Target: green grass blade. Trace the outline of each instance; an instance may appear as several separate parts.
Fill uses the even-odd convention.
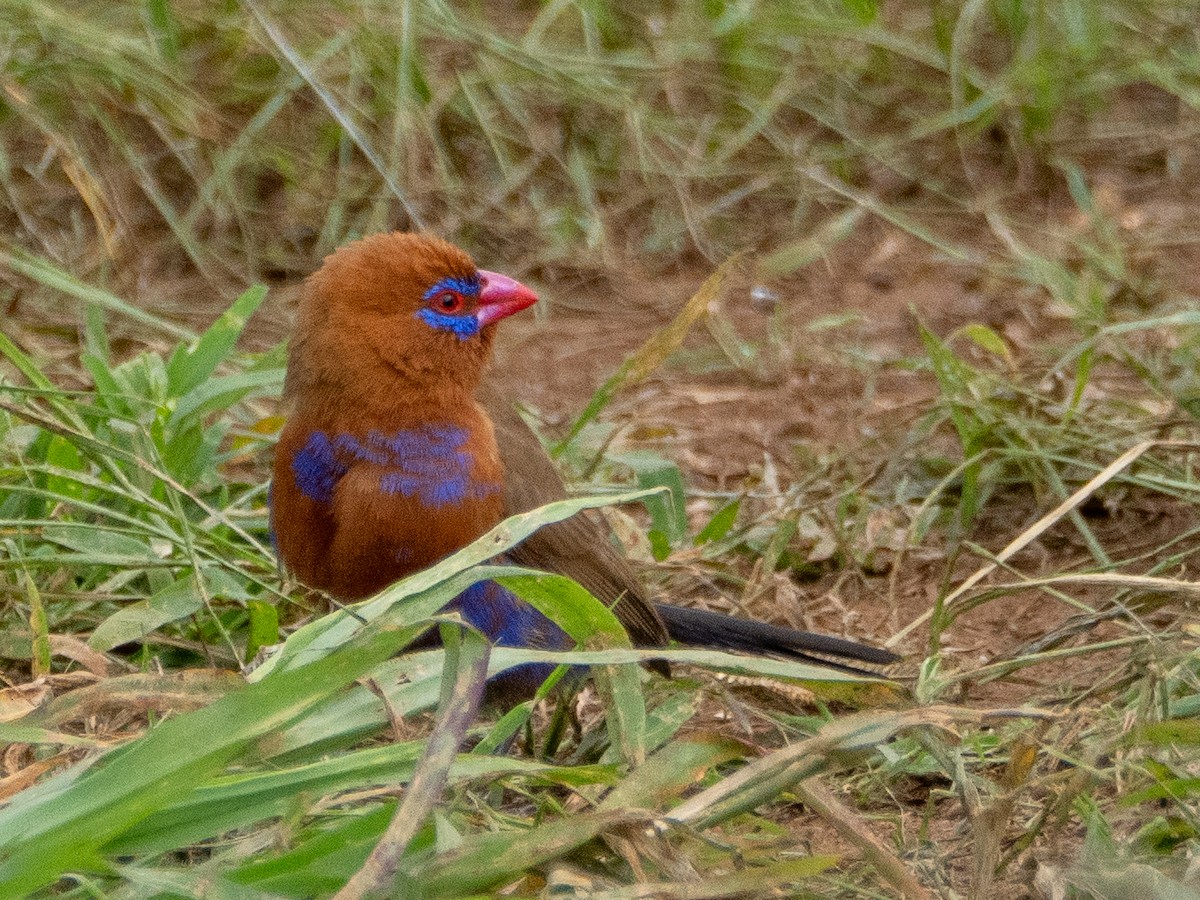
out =
[[[253,315],[268,294],[265,285],[255,285],[241,294],[198,339],[176,349],[167,364],[168,394],[172,397],[183,397],[207,380],[227,358]]]
[[[137,741],[108,756],[104,762],[79,778],[59,776],[60,783],[69,785],[69,790],[41,794],[33,802],[14,802],[0,813],[0,893],[23,894],[49,883],[81,859],[94,856],[99,848],[170,800],[187,795],[258,738],[286,725],[323,698],[331,695],[385,659],[411,637],[402,630],[381,632],[325,659],[236,692],[202,710],[167,721]]]

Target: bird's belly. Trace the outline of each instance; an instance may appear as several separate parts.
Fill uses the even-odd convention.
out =
[[[373,492],[354,503],[355,517],[339,523],[338,533],[327,555],[329,576],[327,590],[339,597],[358,598],[374,593],[401,578],[430,566],[450,555],[482,535],[499,521],[501,513],[497,499],[483,498],[430,508],[414,498]]]

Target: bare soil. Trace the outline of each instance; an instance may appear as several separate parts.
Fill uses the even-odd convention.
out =
[[[1079,335],[1040,295],[999,279],[984,280],[888,225],[868,227],[801,276],[767,284],[778,300],[769,310],[752,297],[752,283],[734,287],[723,311],[747,340],[776,347],[775,357],[756,367],[727,364],[706,372],[694,362],[716,346],[708,335],[696,335],[688,353],[615,401],[604,415],[625,426],[617,445],[654,449],[677,462],[694,488],[737,492],[758,486],[772,466],[785,484],[806,479],[805,461],[831,455],[867,460],[866,482],[906,447],[905,440],[917,417],[929,409],[937,391],[932,374],[903,366],[906,357],[922,352],[918,322],[943,338],[967,323],[984,323],[1004,337],[1017,368],[1033,367],[1056,339],[1068,347]],[[610,372],[682,304],[708,272],[663,278],[633,278],[607,290],[583,288],[560,305],[555,288],[543,320],[512,323],[498,350],[494,376],[543,417],[551,431],[566,424]],[[829,567],[813,581],[783,573],[759,582],[753,596],[731,598],[749,615],[880,644],[930,611],[950,565],[954,584],[985,563],[965,555],[950,564],[936,541],[876,566]],[[900,797],[870,827],[885,845],[925,830],[928,859],[909,860],[927,886],[964,892],[975,881],[972,830],[948,783],[914,783],[911,797]],[[946,671],[968,669],[1021,655],[1048,635],[1083,618],[1068,604],[1049,602],[1045,593],[1027,590],[985,604],[961,617],[942,639]],[[1056,698],[1114,689],[1126,675],[1130,654],[1117,650],[1064,657],[997,680],[963,684],[959,699],[979,707],[1054,706]],[[1194,509],[1157,497],[1126,494],[1084,507],[1087,523],[1111,554],[1125,556],[1158,546],[1197,524]],[[1069,826],[1012,857],[991,892],[994,897],[1041,897],[1033,882],[1040,864],[1071,865],[1082,836]],[[1019,493],[993,499],[974,527],[971,540],[997,552],[1058,502]],[[1062,572],[1090,564],[1090,552],[1076,529],[1063,521],[1012,560],[1026,574]],[[834,852],[847,862],[857,855],[820,817],[799,806],[778,808],[772,816],[814,852]],[[1116,194],[1101,197],[1131,227],[1177,224],[1186,206],[1159,200],[1125,208]],[[716,694],[701,718],[743,738],[769,745],[778,738],[727,708],[733,697]],[[664,592],[728,610],[730,599],[690,579],[683,564],[661,583]],[[1154,270],[1187,291],[1200,289],[1193,249]],[[915,663],[924,656],[928,630],[918,627],[895,647]],[[1024,799],[1012,822],[1030,822],[1054,798],[1052,792]],[[1102,621],[1079,631],[1090,642],[1128,635],[1126,626]],[[861,314],[859,321],[830,330],[807,331],[806,324],[850,311]],[[1084,589],[1073,596],[1102,607],[1105,594]],[[956,443],[946,434],[943,450],[953,458]],[[1123,373],[1114,373],[1111,388],[1120,390]],[[774,701],[787,709],[793,698],[782,696]]]

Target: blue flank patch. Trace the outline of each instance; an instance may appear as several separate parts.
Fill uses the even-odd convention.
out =
[[[348,470],[348,466],[338,458],[333,444],[326,433],[322,431],[314,431],[302,449],[294,455],[291,466],[297,487],[307,497],[321,503],[328,503],[332,498],[333,489],[337,482]]]
[[[575,642],[555,624],[535,608],[495,582],[477,582],[458,596],[447,608],[459,611],[465,620],[480,630],[497,646],[522,647],[551,650],[574,649]],[[556,667],[553,663],[530,663],[519,664],[489,679],[490,685],[515,691],[520,696],[531,696]],[[578,673],[583,671],[582,667],[573,667]]]
[[[434,508],[460,504],[469,499],[482,499],[499,492],[499,483],[477,481],[471,476],[475,457],[464,448],[469,436],[465,428],[446,424],[433,424],[388,435],[372,430],[364,441],[348,434],[338,434],[331,440],[324,431],[314,431],[291,463],[297,486],[305,496],[322,503],[331,502],[335,484],[356,461],[374,464],[387,470],[380,476],[379,488],[383,493],[418,498],[424,505]]]
[[[447,315],[426,307],[417,311],[416,316],[435,329],[451,332],[464,341],[478,334],[480,326],[474,315]],[[424,293],[423,300],[427,302],[442,291],[451,290],[466,297],[477,297],[481,288],[478,276],[474,275],[468,278],[450,277],[440,280]]]
[[[495,582],[478,582],[462,593],[448,608],[460,611],[464,619],[484,633],[496,646],[521,647],[552,650],[572,649],[576,644],[565,632],[535,608]]]

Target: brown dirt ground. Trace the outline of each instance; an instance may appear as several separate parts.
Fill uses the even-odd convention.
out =
[[[1024,349],[1061,335],[1065,347],[1078,337],[1040,297],[1002,282],[985,283],[888,225],[865,229],[804,275],[772,284],[785,326],[780,355],[757,373],[730,367],[708,373],[670,364],[613,403],[605,417],[628,425],[627,444],[655,449],[677,462],[694,487],[735,490],[756,484],[769,456],[785,483],[804,479],[803,454],[857,453],[883,460],[903,446],[903,436],[937,392],[931,375],[886,365],[920,351],[917,319],[942,337],[968,322],[984,322],[1005,337],[1020,367],[1030,363]],[[569,421],[605,377],[691,294],[706,272],[645,281],[633,279],[607,292],[584,288],[566,304],[555,305],[561,286],[550,292],[551,308],[541,321],[513,323],[498,350],[495,376],[542,416],[551,431]],[[945,575],[947,560],[937,548],[908,552],[896,572],[828,571],[810,583],[779,576],[742,608],[751,615],[879,643],[929,611]],[[990,602],[963,616],[943,638],[948,671],[1011,657],[1071,620],[1077,610],[1030,590]],[[973,882],[971,836],[961,805],[942,782],[938,798],[925,785],[869,826],[883,843],[927,829],[931,860],[910,861],[931,886],[939,881],[963,892]],[[1131,659],[1121,650],[1030,667],[1015,676],[963,687],[958,699],[981,708],[1046,703],[1089,686],[1115,685]],[[1125,496],[1119,506],[1088,505],[1087,522],[1114,557],[1157,546],[1197,523],[1194,511],[1153,496]],[[1054,506],[1056,500],[1019,495],[992,502],[971,537],[996,552]],[[1013,563],[1022,573],[1061,572],[1088,565],[1091,556],[1077,531],[1064,521],[1015,557]],[[1039,861],[1070,865],[1082,831],[1069,828],[1055,839],[1070,838],[1068,847],[1040,842],[1011,861],[992,893],[997,897],[1041,896],[1032,884]],[[776,812],[794,837],[817,852],[835,852],[850,860],[857,854],[816,816],[796,805]],[[724,308],[744,337],[765,336],[771,321],[743,285],[732,290]],[[1165,202],[1124,210],[1129,222],[1176,221],[1186,207]],[[851,310],[863,314],[860,322],[843,330],[810,334],[800,329],[805,322]],[[865,348],[881,365],[857,370],[827,341]],[[1197,290],[1195,260],[1174,258],[1169,275],[1182,289]],[[918,627],[896,647],[914,662],[922,657],[928,631]],[[1130,631],[1107,621],[1084,632],[1088,641],[1122,637]],[[748,735],[716,700],[710,716],[745,739]],[[1027,798],[1013,821],[1031,821],[1045,797]],[[954,584],[984,563],[963,557],[954,567]],[[729,602],[700,587],[692,600],[728,609]],[[1075,597],[1101,607],[1107,593],[1084,588]],[[666,580],[667,589],[695,586],[683,575]],[[772,738],[751,726],[752,740]],[[692,348],[713,342],[700,334]]]
[[[904,446],[904,435],[937,394],[932,375],[887,364],[921,351],[917,319],[943,338],[964,323],[983,322],[1005,336],[1020,368],[1025,347],[1059,332],[1064,347],[1078,338],[1039,296],[1017,293],[1006,283],[979,284],[978,277],[938,259],[935,252],[888,225],[866,228],[803,276],[769,284],[779,297],[776,315],[785,322],[783,346],[764,374],[730,367],[705,373],[670,364],[617,399],[605,412],[605,417],[628,426],[624,439],[629,446],[653,449],[676,461],[694,487],[735,491],[758,483],[768,456],[785,484],[806,478],[803,461],[815,455],[842,454],[885,460]],[[679,307],[707,273],[620,284],[616,301],[592,288],[590,308],[576,296],[558,304],[559,286],[549,293],[551,309],[541,322],[512,322],[498,348],[494,376],[539,413],[551,431],[569,421],[608,374]],[[882,574],[832,572],[810,584],[794,584],[792,622],[878,642],[930,608],[946,563],[941,553],[907,554],[893,588]],[[950,653],[1001,657],[1045,634],[1073,612],[1047,603],[1041,594],[1013,596],[967,615],[951,635]],[[1089,522],[1113,553],[1168,537],[1191,524],[1189,514],[1152,498],[1135,498],[1115,510],[1095,509]],[[996,552],[1054,505],[1018,495],[987,508],[971,539]],[[1062,524],[1015,560],[1028,571],[1062,571],[1084,562],[1086,553],[1074,530]],[[733,288],[724,305],[728,316],[748,339],[764,337],[773,316],[756,307],[746,284]],[[818,318],[852,311],[862,314],[860,322],[842,331],[807,333],[801,326]],[[856,345],[880,363],[866,372],[852,368],[836,345]],[[776,608],[768,599],[752,612],[767,616]],[[962,560],[960,578],[983,563]],[[703,333],[692,344],[715,346]],[[911,639],[901,649],[920,651]]]

